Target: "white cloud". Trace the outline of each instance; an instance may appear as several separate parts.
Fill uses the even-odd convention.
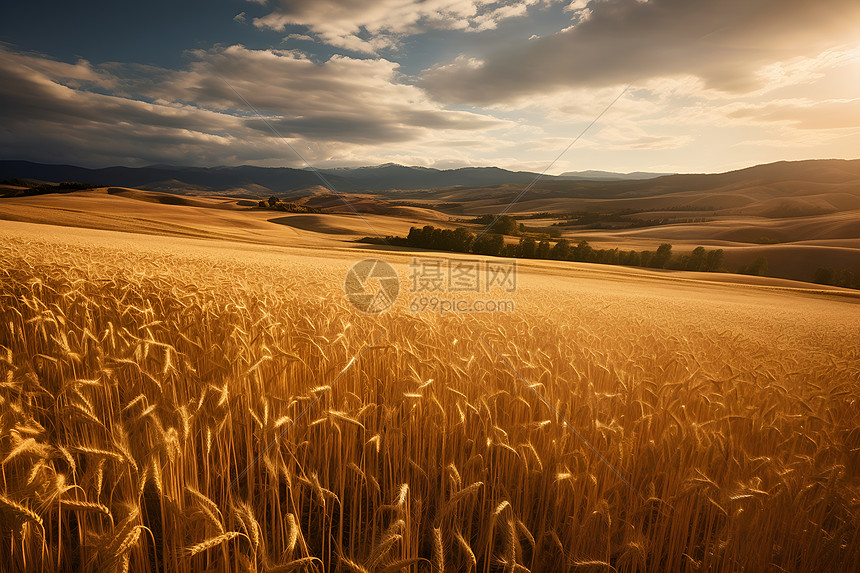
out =
[[[495,28],[502,20],[525,17],[529,6],[536,4],[541,0],[517,0],[513,1],[485,0],[283,0],[270,3],[272,12],[254,20],[255,26],[282,31],[288,25],[304,26],[323,41],[340,48],[367,53],[377,53],[382,49],[395,46],[401,38],[430,29],[481,31]],[[549,3],[556,0],[542,0]]]
[[[592,14],[592,10],[588,7],[592,0],[574,0],[564,7],[564,10],[573,13],[572,19],[573,19],[580,23],[589,20]]]
[[[302,41],[316,41],[312,36],[305,34],[290,34],[284,37],[283,41],[291,41],[295,40]]]
[[[564,10],[574,12],[582,10],[586,8],[591,0],[572,0],[569,4],[565,6]]]
[[[466,31],[473,31],[477,32],[495,29],[501,21],[513,18],[519,18],[527,15],[528,6],[535,4],[535,0],[522,0],[522,1],[500,6],[484,13],[474,16],[470,21]]]

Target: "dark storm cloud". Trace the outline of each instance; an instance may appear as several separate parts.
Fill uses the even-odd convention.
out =
[[[36,54],[24,54],[0,47],[0,115],[0,151],[8,157],[30,157],[26,150],[55,148],[61,158],[77,150],[79,162],[113,150],[117,158],[137,158],[138,162],[164,161],[196,163],[273,158],[284,155],[282,144],[235,94],[229,85],[245,96],[286,138],[297,138],[320,144],[382,144],[415,140],[436,129],[486,129],[499,123],[478,114],[445,110],[428,100],[418,88],[397,83],[396,65],[384,60],[357,60],[337,56],[320,65],[297,53],[247,49],[234,46],[193,53],[194,61],[183,71],[116,63],[93,67],[85,61],[67,65]]]

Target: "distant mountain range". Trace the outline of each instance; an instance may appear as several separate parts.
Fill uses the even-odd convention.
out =
[[[767,189],[771,190],[772,199],[782,205],[780,197],[793,197],[824,192],[836,194],[826,200],[819,196],[821,204],[808,206],[820,210],[856,208],[854,198],[860,195],[860,160],[808,160],[760,165],[725,173],[663,175],[656,173],[614,173],[599,171],[588,171],[541,177],[527,197],[534,200],[551,198],[610,199],[662,196],[691,192],[704,193],[712,198],[702,198],[703,204],[715,205],[715,195],[726,201],[735,193],[762,193]],[[319,186],[323,183],[317,173],[310,169],[268,168],[250,166],[201,168],[158,165],[137,168],[117,167],[94,169],[65,165],[53,165],[19,161],[0,160],[0,180],[23,179],[35,182],[55,182],[72,181],[103,186],[126,187],[184,195],[225,195],[248,198],[288,197]],[[473,201],[483,198],[494,201],[517,196],[524,186],[534,181],[539,174],[522,171],[511,171],[495,167],[465,168],[445,170],[387,164],[371,167],[325,169],[318,172],[339,192],[374,192],[408,200],[434,199],[452,202]],[[743,204],[742,196],[733,199]]]
[[[500,185],[465,187],[397,193],[398,198],[411,201],[430,200],[448,204],[463,204],[466,213],[480,214],[513,208],[515,212],[546,212],[615,211],[627,209],[637,211],[687,211],[691,213],[738,214],[776,218],[799,217],[860,210],[860,160],[832,160],[779,162],[754,166],[730,172],[709,174],[676,174],[645,180],[573,180],[553,179],[541,180],[523,196],[521,185],[504,184]],[[845,236],[855,237],[860,231],[860,219],[855,214],[844,219],[851,230],[845,231]]]
[[[558,178],[565,179],[576,180],[609,181],[632,180],[646,180],[668,175],[672,175],[673,173],[632,172],[628,173],[609,172],[597,170],[585,170],[587,171],[566,172],[561,174]]]
[[[249,166],[204,168],[158,165],[137,168],[115,167],[92,169],[68,165],[57,165],[9,160],[0,160],[0,181],[15,178],[49,182],[72,181],[110,186],[130,187],[181,194],[219,194],[260,198],[298,191],[323,184],[320,177],[311,169],[269,168]],[[509,184],[525,184],[534,180],[539,174],[525,171],[512,171],[494,167],[461,168],[445,170],[389,164],[370,167],[323,169],[318,171],[336,190],[347,192],[437,189],[459,186],[468,187]],[[543,176],[541,180],[587,180],[606,181],[646,179],[662,175],[637,172],[628,174],[597,171],[570,172],[560,176]]]

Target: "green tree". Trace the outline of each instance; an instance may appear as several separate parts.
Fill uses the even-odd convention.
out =
[[[829,268],[819,267],[815,272],[813,280],[816,284],[831,285],[834,283],[834,276],[835,274],[833,268]]]
[[[706,251],[704,247],[698,246],[692,252],[686,262],[686,270],[698,271],[705,270],[706,262]]]
[[[664,268],[669,261],[671,257],[672,245],[668,243],[662,243],[658,248],[656,252],[650,261],[650,266],[654,268]]]
[[[573,250],[573,260],[575,261],[584,262],[590,260],[592,253],[592,248],[586,240],[581,240]]]
[[[422,248],[432,248],[433,232],[436,228],[430,225],[425,225],[422,229],[420,235],[419,241]]]
[[[542,259],[546,259],[550,258],[550,246],[548,240],[543,240],[538,244],[536,254],[536,258]]]
[[[705,266],[705,270],[711,272],[717,272],[722,270],[723,265],[724,251],[721,249],[716,249],[708,252],[706,256]]]
[[[858,286],[856,282],[855,276],[853,272],[847,269],[843,269],[836,273],[834,284],[837,286],[845,288],[857,288]]]
[[[453,237],[453,250],[460,252],[468,252],[469,249],[473,242],[475,237],[473,233],[463,227],[459,227],[454,230]]]
[[[454,241],[454,231],[450,229],[439,229],[439,236],[437,244],[437,248],[441,250],[449,251],[453,251],[455,246]]]
[[[653,257],[653,252],[649,251],[650,250],[646,250],[641,252],[640,257],[640,266],[645,267],[651,267],[651,260]]]
[[[414,246],[419,247],[420,245],[421,230],[416,227],[410,227],[409,233],[406,238],[406,241],[409,246]]]
[[[517,235],[517,222],[513,217],[506,215],[502,215],[492,223],[489,232],[504,235]]]
[[[640,253],[634,250],[631,250],[623,255],[622,264],[630,266],[640,266],[641,262],[641,258]]]
[[[478,254],[492,256],[502,255],[505,247],[503,235],[497,234],[484,234],[477,238],[472,245],[472,252]]]
[[[748,265],[741,267],[738,272],[741,274],[756,276],[767,276],[768,270],[768,263],[766,257],[760,257]]]
[[[606,264],[617,265],[620,261],[620,252],[618,248],[604,250],[602,263]]]
[[[566,239],[560,239],[552,248],[550,254],[550,258],[558,260],[566,260],[569,255],[571,250],[569,241]]]
[[[531,237],[522,237],[520,240],[517,251],[517,256],[524,258],[535,258],[536,253],[537,249],[537,245],[535,239]]]

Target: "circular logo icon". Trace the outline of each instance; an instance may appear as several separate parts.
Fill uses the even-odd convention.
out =
[[[361,260],[352,266],[346,276],[344,288],[347,299],[357,309],[366,313],[376,314],[387,310],[395,301],[399,292],[399,279],[393,267],[385,261],[380,259],[371,258]]]

